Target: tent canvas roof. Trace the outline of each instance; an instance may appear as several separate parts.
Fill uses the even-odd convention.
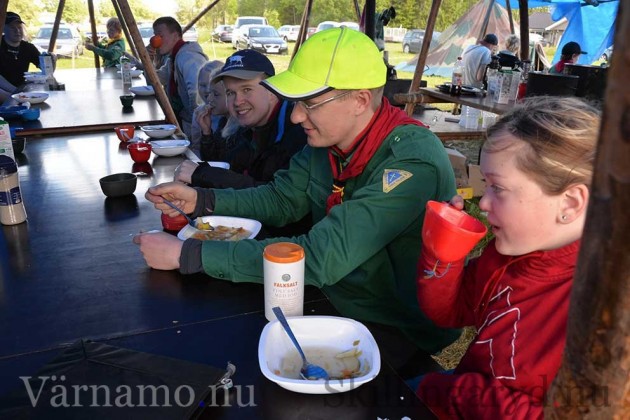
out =
[[[481,31],[482,25],[491,1],[487,0],[482,0],[471,7],[469,11],[452,25],[442,32],[435,47],[431,49],[427,57],[424,75],[437,75],[447,77],[451,75],[453,66],[458,56],[461,56],[465,48],[476,43]],[[506,9],[495,2],[491,11],[486,32],[496,34],[499,39],[499,49],[503,49],[504,41],[510,34],[509,18]],[[402,71],[414,72],[418,59],[418,54],[413,59],[396,67],[397,70]],[[515,31],[519,33],[519,28],[515,26]]]

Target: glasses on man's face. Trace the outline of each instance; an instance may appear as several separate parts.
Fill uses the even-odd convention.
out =
[[[297,101],[297,104],[301,105],[305,110],[307,114],[309,114],[319,107],[324,105],[325,104],[344,97],[349,95],[353,91],[346,91],[346,92],[333,96],[322,101],[311,105],[309,105],[302,101]]]

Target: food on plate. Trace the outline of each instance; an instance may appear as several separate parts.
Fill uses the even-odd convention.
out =
[[[369,371],[369,367],[362,366],[359,358],[363,352],[357,348],[358,340],[350,350],[340,352],[337,348],[323,346],[313,347],[304,347],[303,350],[308,361],[325,369],[329,374],[331,379],[347,379],[359,377]],[[275,374],[281,376],[292,379],[300,379],[300,370],[302,366],[302,359],[297,350],[291,349],[287,354],[283,360],[280,369],[274,371]]]
[[[236,241],[248,238],[251,234],[251,232],[241,227],[230,227],[221,225],[213,226],[214,230],[203,230],[197,225],[198,231],[192,234],[191,238],[202,240]],[[203,225],[207,224],[202,222]],[[207,225],[211,225],[208,222]]]

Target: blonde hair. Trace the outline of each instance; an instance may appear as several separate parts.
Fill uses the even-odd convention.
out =
[[[208,83],[218,74],[219,74],[224,64],[224,63],[218,60],[214,60],[206,62],[200,69],[199,68],[198,77],[204,73],[202,72],[208,72]]]
[[[494,125],[487,129],[485,142],[482,147],[483,152],[490,153],[504,150],[514,145],[514,141],[506,140],[506,133],[528,144],[516,156],[516,164],[518,169],[529,176],[549,195],[558,195],[574,184],[584,184],[590,187],[592,176],[601,117],[600,111],[578,98],[566,97],[539,96],[526,99],[501,117]]]
[[[520,47],[520,39],[518,36],[514,35],[509,35],[511,36],[508,36],[505,42],[505,46],[507,50],[517,55],[519,51]]]
[[[112,17],[107,21],[106,26],[107,28],[111,28],[115,30],[116,32],[121,33],[122,31],[122,27],[120,22],[118,18],[116,17]]]

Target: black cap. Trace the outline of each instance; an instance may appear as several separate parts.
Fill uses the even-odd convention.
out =
[[[564,55],[585,54],[587,54],[587,52],[581,50],[581,46],[576,42],[568,42],[563,46],[561,54]]]
[[[13,12],[7,12],[6,15],[5,21],[5,25],[8,25],[14,22],[24,23],[18,14]]]
[[[492,45],[498,45],[498,38],[495,34],[489,33],[488,35],[487,33],[483,39],[484,43],[485,42]]]
[[[248,49],[236,52],[227,58],[225,65],[222,67],[221,72],[214,77],[211,82],[215,83],[221,80],[226,76],[240,79],[249,80],[259,77],[263,73],[269,76],[275,75],[275,70],[273,65],[269,59],[264,55],[254,50]]]

